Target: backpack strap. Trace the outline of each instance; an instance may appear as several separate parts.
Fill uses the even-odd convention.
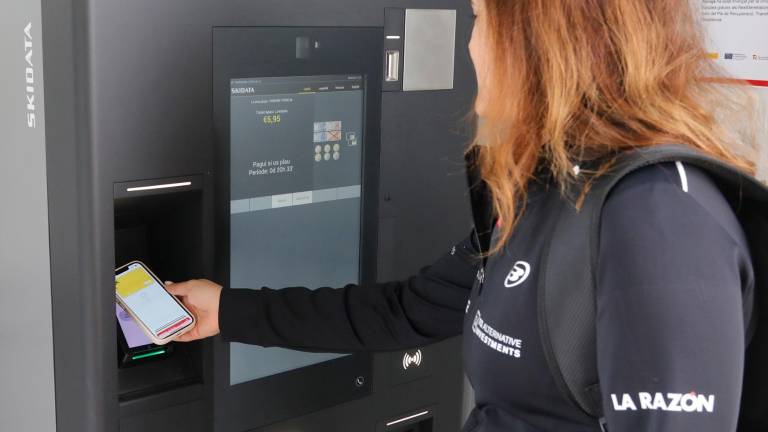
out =
[[[561,392],[587,414],[601,420],[603,415],[596,356],[596,282],[595,273],[599,248],[600,220],[605,202],[611,191],[620,180],[634,171],[653,164],[678,161],[702,168],[733,192],[727,195],[742,198],[768,199],[768,191],[763,184],[721,161],[704,155],[689,147],[680,145],[662,145],[626,152],[619,155],[610,172],[595,179],[579,211],[572,205],[573,200],[561,199],[555,208],[559,213],[559,218],[543,256],[545,270],[538,287],[538,317],[541,341],[550,371]]]

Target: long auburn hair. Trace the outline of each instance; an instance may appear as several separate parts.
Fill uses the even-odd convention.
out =
[[[667,143],[685,144],[754,174],[755,134],[734,133],[720,125],[730,121],[724,116],[748,112],[743,102],[752,100],[742,86],[714,85],[711,78],[726,77],[707,56],[698,20],[689,0],[484,0],[490,52],[490,68],[487,77],[494,89],[488,93],[487,108],[478,123],[476,137],[468,151],[477,151],[476,164],[492,195],[494,212],[502,221],[499,239],[491,253],[498,252],[508,240],[523,213],[527,186],[542,165],[548,169],[563,190],[574,181],[573,167],[577,162],[606,160],[625,150]],[[606,163],[601,168],[584,174],[593,178],[608,168]]]

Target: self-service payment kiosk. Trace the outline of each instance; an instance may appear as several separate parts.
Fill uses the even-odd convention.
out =
[[[47,232],[16,265],[50,275],[3,298],[2,317],[9,322],[49,323],[35,341],[19,338],[16,354],[3,367],[15,396],[0,403],[0,429],[76,431],[446,432],[460,430],[463,373],[457,339],[400,352],[343,354],[313,353],[208,340],[157,347],[140,340],[115,302],[113,268],[140,259],[165,281],[207,277],[229,288],[336,287],[405,278],[431,262],[469,232],[470,220],[462,153],[469,136],[465,115],[470,111],[475,83],[467,50],[472,18],[467,0],[394,1],[173,0],[169,1],[65,0],[58,2],[12,0],[11,13],[1,19],[0,36],[24,40],[17,70],[3,67],[0,76],[23,96],[22,113],[2,118],[12,136],[5,147],[32,149],[5,172],[9,179],[28,178],[10,203],[47,214],[47,220],[17,218],[13,235]],[[0,47],[14,54],[12,43]]]

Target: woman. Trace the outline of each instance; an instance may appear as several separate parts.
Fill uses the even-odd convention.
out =
[[[476,405],[464,429],[468,431],[596,431],[600,425],[561,395],[546,364],[538,333],[536,291],[539,275],[547,209],[542,198],[585,183],[605,170],[613,156],[630,149],[679,142],[750,172],[754,168],[737,148],[745,143],[716,126],[714,107],[725,110],[736,106],[731,96],[704,81],[718,72],[708,63],[688,0],[478,0],[472,4],[477,17],[470,48],[479,83],[475,110],[480,120],[476,139],[469,151],[471,171],[482,179],[471,183],[476,231],[433,265],[406,281],[363,287],[351,285],[341,289],[225,290],[210,281],[196,280],[169,286],[198,317],[198,327],[181,340],[191,340],[221,334],[225,340],[302,349],[345,351],[402,349],[463,333],[466,371],[476,392]],[[621,180],[604,207],[599,248],[597,307],[598,367],[606,423],[610,431],[734,431],[738,417],[744,349],[744,329],[741,291],[753,284],[753,270],[744,234],[730,206],[706,173],[681,164],[661,164],[641,169]],[[680,398],[695,391],[702,409],[678,410]]]

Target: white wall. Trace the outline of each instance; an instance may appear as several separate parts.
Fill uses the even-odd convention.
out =
[[[761,138],[762,151],[758,165],[758,177],[764,180],[768,181],[768,88],[758,88],[756,90],[759,95],[760,101],[761,117],[763,120],[762,128],[763,134]]]

